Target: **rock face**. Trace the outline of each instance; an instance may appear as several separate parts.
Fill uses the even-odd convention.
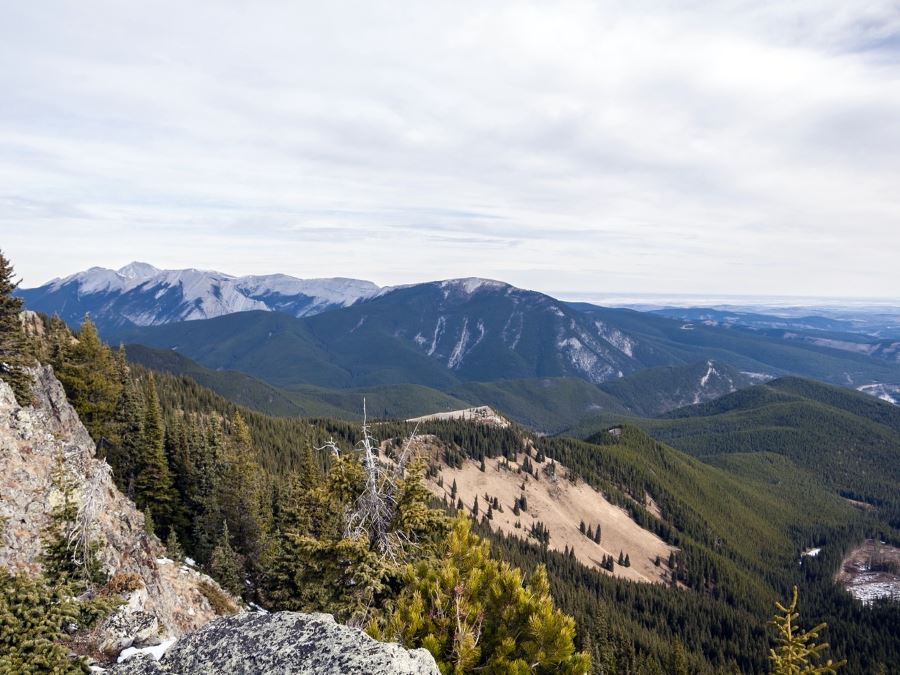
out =
[[[307,614],[281,612],[272,614],[244,614],[216,620],[178,641],[157,661],[146,655],[135,656],[107,672],[119,675],[216,675],[220,673],[239,673],[243,675],[281,674],[304,675],[440,675],[432,655],[423,649],[407,650],[400,645],[378,642],[359,630],[338,624],[328,614]]]
[[[48,525],[52,508],[62,497],[51,476],[59,460],[76,487],[75,499],[83,506],[87,495],[92,495],[89,521],[92,540],[100,542],[99,559],[107,573],[125,582],[124,604],[98,631],[96,644],[112,655],[129,645],[155,644],[167,637],[176,637],[202,626],[217,616],[200,587],[204,583],[220,590],[210,578],[189,567],[167,560],[160,540],[145,531],[143,514],[115,487],[108,464],[94,457],[94,443],[66,398],[64,390],[49,366],[34,369],[34,407],[19,407],[8,385],[0,381],[0,521],[5,523],[0,536],[0,564],[14,571],[34,573],[39,571],[43,529]]]

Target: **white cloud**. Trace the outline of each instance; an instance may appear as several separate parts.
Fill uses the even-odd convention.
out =
[[[355,275],[385,284],[466,275],[489,276],[544,290],[873,296],[896,294],[900,273],[900,12],[895,2],[671,3],[162,2],[135,4],[89,1],[80,3],[7,3],[0,15],[0,229],[2,244],[30,285],[95,264],[116,265],[137,257],[161,266],[214,267],[238,274],[280,271],[304,276]]]

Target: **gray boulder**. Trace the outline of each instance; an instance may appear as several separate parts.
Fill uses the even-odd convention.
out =
[[[330,615],[280,612],[270,614],[250,613],[214,620],[195,632],[180,639],[157,661],[146,655],[132,657],[108,671],[117,675],[213,675],[221,673],[236,675],[290,674],[295,675],[440,675],[432,655],[423,649],[408,650],[397,644],[378,642],[359,630],[336,623]]]

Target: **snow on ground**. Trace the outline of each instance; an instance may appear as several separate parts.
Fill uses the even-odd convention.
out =
[[[857,390],[876,397],[889,403],[896,405],[900,405],[900,385],[879,383],[874,383],[857,387]]]
[[[445,290],[445,299],[447,294],[451,290],[470,295],[484,288],[495,290],[503,288],[507,286],[505,283],[498,281],[488,279],[471,277],[441,281],[440,284],[441,288]]]
[[[711,376],[715,372],[714,370],[713,361],[707,361],[707,372],[701,377],[700,384],[701,388],[706,386]]]
[[[822,549],[820,546],[815,548],[811,548],[801,553],[802,556],[816,557],[821,551]]]
[[[122,651],[116,661],[120,663],[138,654],[146,654],[152,656],[157,662],[176,641],[175,639],[171,639],[154,646],[140,648],[130,647]]]
[[[882,542],[878,544],[871,538],[849,553],[841,563],[841,567],[834,578],[852,595],[866,605],[880,598],[893,598],[900,599],[900,575],[889,571],[874,571],[870,569],[873,560],[900,563],[900,548],[887,545]]]

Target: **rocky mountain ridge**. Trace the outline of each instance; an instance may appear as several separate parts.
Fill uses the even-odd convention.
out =
[[[144,326],[211,318],[237,312],[255,310],[283,312],[297,317],[313,315],[332,308],[348,306],[361,299],[371,297],[382,290],[372,282],[342,278],[302,279],[283,274],[257,275],[238,277],[220,272],[194,269],[162,270],[146,263],[134,262],[116,270],[96,267],[62,278],[55,279],[39,287],[19,290],[29,308],[50,314],[57,313],[67,322],[77,324],[87,312],[103,327],[129,325]]]
[[[61,470],[65,480],[70,481],[79,510],[78,522],[84,527],[90,540],[99,544],[94,556],[108,577],[118,583],[123,604],[88,637],[97,650],[112,656],[130,646],[150,645],[191,632],[218,616],[208,597],[211,592],[224,599],[236,612],[238,606],[212,579],[189,566],[168,559],[163,544],[145,529],[144,515],[115,487],[108,464],[94,456],[94,443],[65,396],[65,392],[49,366],[34,368],[34,406],[20,407],[7,383],[0,383],[0,519],[5,524],[0,535],[0,564],[14,572],[39,573],[45,533],[53,507],[63,499],[57,472]]]

